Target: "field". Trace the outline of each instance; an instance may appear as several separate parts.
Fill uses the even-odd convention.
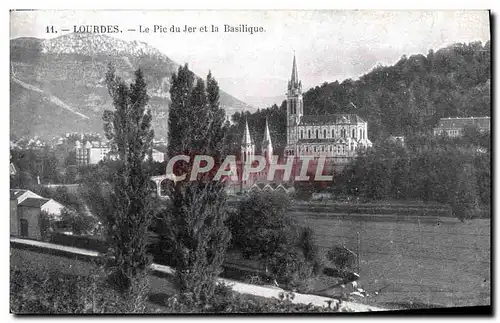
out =
[[[311,205],[295,206],[290,215],[303,225],[311,228],[316,234],[316,241],[323,253],[334,244],[345,246],[360,256],[360,286],[369,291],[380,291],[377,296],[359,300],[366,303],[380,306],[400,308],[415,306],[431,307],[436,306],[469,306],[490,304],[490,219],[478,219],[462,222],[446,215],[446,209],[440,206],[396,205],[378,205],[366,208],[351,205],[318,204],[311,209]]]

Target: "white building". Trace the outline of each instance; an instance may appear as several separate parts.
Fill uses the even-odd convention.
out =
[[[165,159],[164,154],[163,152],[159,151],[160,150],[153,149],[152,152],[152,157],[153,161],[158,162],[164,162]]]
[[[108,144],[101,142],[96,141],[92,142],[88,141],[82,144],[80,141],[76,141],[75,145],[76,159],[78,166],[85,165],[92,165],[98,163],[106,157],[107,157],[111,149]]]
[[[468,127],[475,128],[482,132],[490,131],[490,127],[491,121],[490,117],[475,117],[461,118],[455,117],[457,118],[441,118],[439,121],[438,126],[434,128],[434,135],[440,135],[445,134],[451,137],[457,137],[462,135],[464,129]]]

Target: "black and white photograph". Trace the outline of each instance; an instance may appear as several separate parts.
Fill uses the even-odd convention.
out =
[[[66,314],[244,315],[265,314],[331,316],[425,314],[492,314],[492,85],[491,38],[494,14],[488,10],[291,10],[105,10],[11,9],[9,15],[9,161],[10,187],[9,308],[11,316]]]

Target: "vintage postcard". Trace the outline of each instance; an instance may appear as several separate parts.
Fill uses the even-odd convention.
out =
[[[10,19],[10,311],[14,314],[219,314],[384,312],[392,314],[431,312],[491,314],[491,115],[491,76],[490,12],[486,10],[409,11],[333,10],[75,10],[11,10]]]

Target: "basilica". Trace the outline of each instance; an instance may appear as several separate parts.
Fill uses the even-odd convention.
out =
[[[287,100],[287,144],[285,150],[286,156],[298,156],[311,155],[315,157],[323,156],[335,159],[341,163],[355,156],[358,149],[365,149],[371,146],[372,144],[367,135],[367,122],[363,120],[355,114],[308,115],[304,115],[304,110],[301,81],[299,81],[296,60],[294,55],[291,78],[288,83]]]
[[[287,140],[285,150],[285,156],[303,157],[301,156],[326,157],[330,164],[337,165],[344,165],[357,155],[358,149],[365,149],[373,145],[368,138],[367,127],[367,122],[355,114],[304,115],[304,108],[301,82],[298,77],[298,73],[295,55],[294,54],[291,78],[288,83],[287,95],[287,121]],[[246,124],[241,147],[241,160],[250,160],[255,153],[255,145],[249,131],[248,124]],[[273,148],[267,120],[266,121],[264,137],[261,154],[268,159],[272,156]]]

